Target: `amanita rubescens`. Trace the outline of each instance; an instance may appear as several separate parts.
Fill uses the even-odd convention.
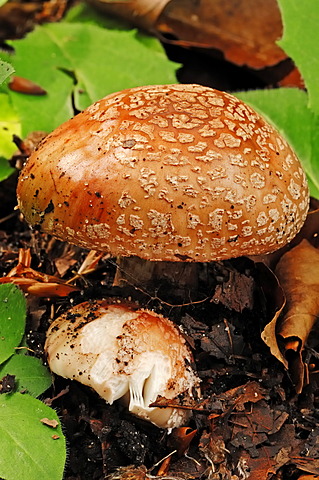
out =
[[[158,85],[133,88],[109,95],[59,127],[47,137],[30,157],[19,178],[18,191],[19,206],[27,221],[58,238],[87,248],[109,252],[112,256],[135,256],[150,260],[206,262],[247,255],[257,255],[273,251],[289,242],[297,233],[303,224],[307,213],[309,200],[305,175],[298,159],[281,135],[251,108],[232,95],[197,85]]]
[[[112,304],[106,301],[84,302],[74,307],[53,322],[48,330],[45,348],[50,369],[58,375],[78,381],[93,388],[101,397],[111,404],[118,399],[122,399],[128,406],[130,412],[163,428],[176,427],[186,422],[189,417],[189,411],[176,408],[153,408],[148,406],[160,396],[170,399],[183,396],[189,401],[200,383],[191,366],[193,360],[192,355],[178,328],[168,319],[151,311],[130,307],[124,303]]]

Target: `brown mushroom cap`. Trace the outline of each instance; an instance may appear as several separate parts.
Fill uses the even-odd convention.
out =
[[[27,221],[60,239],[91,249],[106,251],[115,256],[138,256],[144,259],[174,261],[212,261],[247,255],[257,255],[273,251],[289,242],[302,227],[308,210],[309,196],[305,175],[297,157],[279,133],[251,108],[230,94],[197,85],[165,85],[139,87],[112,94],[97,102],[53,131],[30,157],[19,178],[18,191],[19,206]]]

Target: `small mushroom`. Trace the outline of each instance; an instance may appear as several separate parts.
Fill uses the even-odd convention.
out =
[[[282,136],[250,107],[232,95],[199,85],[160,85],[133,88],[112,94],[95,103],[51,133],[30,157],[20,175],[17,192],[20,209],[29,223],[58,238],[91,249],[108,252],[113,256],[136,256],[147,260],[203,262],[226,259],[247,255],[258,255],[274,251],[288,243],[302,227],[308,211],[309,195],[305,174],[297,157]]]
[[[194,390],[198,389],[199,381],[191,366],[193,362],[192,355],[179,329],[168,319],[151,311],[132,307],[122,303],[115,304],[102,300],[103,301],[85,302],[74,307],[53,321],[47,333],[45,348],[50,369],[58,375],[78,381],[93,388],[98,394],[110,404],[116,400],[121,399],[127,404],[130,412],[163,428],[178,427],[189,419],[189,410],[173,408],[148,407],[159,396],[172,400],[183,395],[187,399],[191,398]]]

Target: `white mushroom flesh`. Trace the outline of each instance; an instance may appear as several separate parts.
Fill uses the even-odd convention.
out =
[[[91,387],[110,404],[119,399],[123,399],[128,405],[129,411],[136,415],[152,422],[162,428],[176,427],[187,421],[189,414],[187,410],[175,408],[161,408],[148,406],[160,396],[172,400],[181,394],[190,399],[194,390],[198,387],[199,381],[191,366],[192,356],[178,328],[168,319],[151,311],[134,309],[122,304],[110,304],[104,301],[83,303],[71,309],[53,322],[48,332],[45,347],[50,368],[55,373],[64,377],[76,380]]]

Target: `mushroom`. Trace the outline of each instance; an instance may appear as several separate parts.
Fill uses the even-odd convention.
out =
[[[193,390],[198,388],[199,381],[191,366],[193,360],[192,355],[179,329],[168,319],[151,311],[129,306],[124,303],[112,304],[104,299],[100,301],[85,302],[74,307],[53,321],[47,333],[45,348],[50,369],[58,375],[78,381],[93,388],[98,394],[110,404],[120,398],[127,403],[130,412],[163,428],[176,427],[186,422],[189,416],[189,411],[176,408],[162,408],[148,406],[160,396],[170,400],[182,395],[188,399],[192,397]]]
[[[112,94],[95,103],[48,135],[29,159],[20,175],[17,192],[19,208],[29,223],[58,238],[91,249],[108,252],[113,256],[136,256],[147,260],[203,262],[227,259],[247,255],[259,255],[273,251],[289,242],[301,228],[307,215],[309,196],[305,174],[297,157],[282,136],[249,106],[230,94],[198,85],[177,85],[140,86]]]

